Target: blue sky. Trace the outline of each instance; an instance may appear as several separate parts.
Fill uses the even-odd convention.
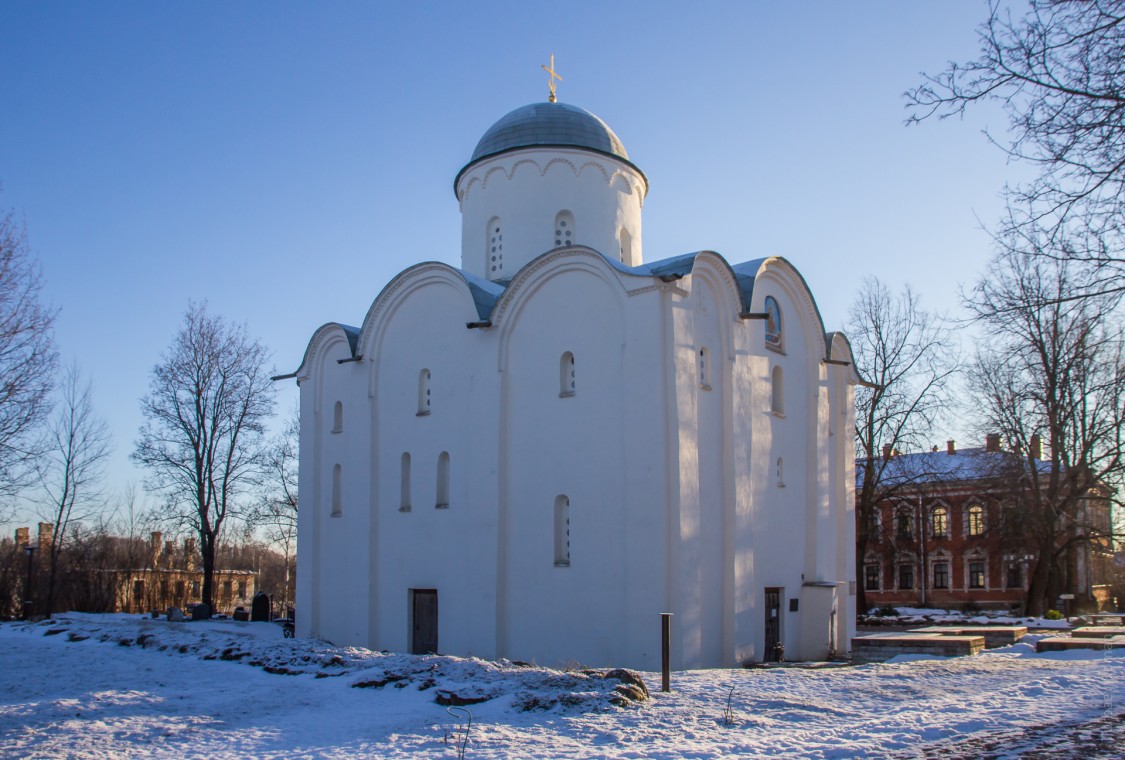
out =
[[[543,64],[552,52],[562,77],[558,98],[596,113],[614,129],[651,184],[644,212],[644,257],[649,261],[706,247],[736,262],[772,254],[788,257],[806,277],[829,329],[840,328],[863,277],[873,273],[893,285],[911,282],[931,307],[956,309],[958,285],[978,277],[991,249],[981,226],[1000,217],[1002,184],[1023,174],[981,135],[986,126],[1002,134],[1006,120],[996,108],[983,108],[962,119],[907,128],[902,94],[926,72],[975,56],[984,1],[838,2],[633,2],[322,2],[0,2],[0,208],[13,208],[26,220],[31,250],[44,267],[46,299],[60,309],[56,335],[64,360],[77,362],[93,382],[97,407],[111,424],[116,447],[108,484],[114,490],[143,476],[129,461],[150,371],[174,335],[190,300],[202,301],[270,346],[278,373],[295,370],[313,329],[328,320],[359,324],[374,297],[393,275],[421,259],[460,264],[460,218],[451,183],[485,130],[509,110],[547,97]],[[293,405],[297,389],[290,380],[280,389],[279,409]]]

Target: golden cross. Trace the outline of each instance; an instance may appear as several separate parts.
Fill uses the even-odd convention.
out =
[[[553,53],[550,56],[550,66],[545,65],[541,65],[541,68],[549,73],[549,102],[553,103],[557,102],[556,93],[556,86],[555,79],[562,81],[563,78],[556,73],[554,69],[554,58]]]

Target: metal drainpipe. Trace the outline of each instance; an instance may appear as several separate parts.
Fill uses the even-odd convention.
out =
[[[926,604],[926,594],[927,568],[925,547],[926,525],[924,518],[924,510],[922,504],[922,496],[919,492],[918,497],[918,504],[919,520],[918,525],[920,537],[919,545],[920,549],[920,563],[921,569],[920,573],[921,583],[921,606],[924,608]]]

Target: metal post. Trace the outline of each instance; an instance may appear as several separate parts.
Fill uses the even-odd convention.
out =
[[[24,592],[23,611],[23,618],[28,621],[31,617],[34,604],[32,597],[33,556],[37,547],[29,544],[25,548],[28,558],[26,583]]]
[[[661,650],[662,654],[662,692],[670,692],[670,624],[673,613],[660,613],[661,617],[662,639],[662,646]]]

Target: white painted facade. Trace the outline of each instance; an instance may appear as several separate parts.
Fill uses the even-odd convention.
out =
[[[472,160],[455,181],[463,217],[462,270],[436,262],[417,264],[394,278],[375,299],[359,329],[330,322],[315,332],[296,377],[302,390],[297,632],[303,636],[397,651],[433,648],[445,654],[656,669],[660,666],[660,612],[671,612],[673,668],[728,666],[768,659],[766,589],[778,589],[780,638],[786,659],[819,659],[846,649],[854,632],[853,385],[856,381],[846,338],[825,333],[812,297],[797,270],[776,256],[735,266],[710,251],[645,265],[641,249],[641,209],[648,182],[623,152],[587,148],[580,138],[567,145],[517,144]],[[781,312],[781,344],[767,347],[767,299]],[[493,270],[491,237],[502,236],[502,269]],[[435,629],[436,641],[419,640],[418,625]],[[436,609],[418,612],[417,599],[436,599]]]

